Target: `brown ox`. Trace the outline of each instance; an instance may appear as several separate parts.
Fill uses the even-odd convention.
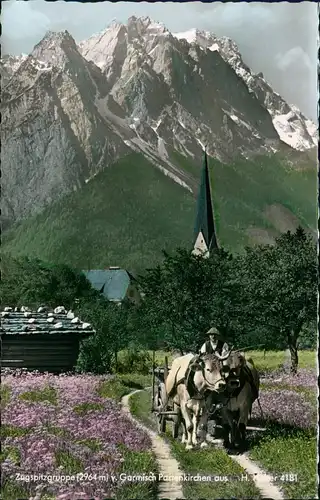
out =
[[[206,397],[208,393],[214,392],[218,393],[224,391],[226,387],[226,383],[222,378],[220,372],[221,365],[219,359],[213,354],[198,355],[188,354],[174,360],[165,383],[166,389],[167,397],[171,398],[176,405],[180,406],[181,412],[184,422],[184,431],[182,442],[186,442],[186,449],[191,449],[193,446],[198,444],[197,437],[198,430],[201,429],[201,447],[207,446],[206,437],[206,431],[208,415],[206,408]]]
[[[223,360],[223,372],[225,380],[227,384],[226,394],[224,398],[224,405],[221,410],[224,433],[224,444],[226,448],[234,448],[238,443],[241,449],[245,448],[246,428],[249,416],[251,413],[253,402],[258,398],[259,392],[259,383],[260,385],[259,375],[251,359],[246,360],[244,354],[239,352],[231,352],[227,359]]]

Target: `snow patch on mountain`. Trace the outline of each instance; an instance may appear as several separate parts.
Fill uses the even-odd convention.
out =
[[[315,125],[309,120],[304,123],[297,118],[293,110],[290,110],[287,114],[275,115],[273,119],[273,123],[282,141],[286,143],[295,149],[303,151],[311,148],[312,146],[317,144],[315,135],[315,131],[311,125]],[[310,136],[313,142],[309,139]]]
[[[215,43],[209,47],[209,50],[212,51],[219,51],[219,47],[217,43]]]
[[[33,65],[36,70],[41,71],[49,71],[52,69],[52,65],[49,63],[48,62],[35,59],[30,59],[31,64]]]
[[[197,138],[197,141],[203,150],[207,149],[206,148],[204,144],[201,140]]]
[[[24,54],[19,55],[21,56],[10,56],[7,61],[7,64],[11,66],[12,73],[16,72],[20,66],[28,57],[28,55]]]
[[[183,39],[190,43],[192,43],[196,42],[197,38],[197,29],[192,29],[190,30],[185,32],[177,33],[173,33],[173,36],[180,40],[181,39]]]

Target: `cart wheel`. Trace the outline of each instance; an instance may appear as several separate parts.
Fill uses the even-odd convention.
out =
[[[166,421],[165,416],[160,414],[158,417],[158,432],[161,433],[165,433],[166,427]]]
[[[175,403],[173,403],[173,411],[177,412],[177,414],[172,417],[173,424],[172,425],[172,436],[174,439],[178,438],[179,434],[179,430],[182,422],[181,411],[180,407]]]
[[[164,410],[164,404],[166,401],[166,394],[165,385],[166,384],[162,383],[159,385],[158,392],[158,397],[159,407],[162,407]]]
[[[161,401],[160,396],[159,386],[157,384],[154,389],[154,397],[153,406],[154,410],[158,411],[161,405]]]
[[[161,402],[160,389],[160,385],[156,385],[154,388],[154,392],[153,407],[155,411],[159,411],[159,410],[161,407]]]

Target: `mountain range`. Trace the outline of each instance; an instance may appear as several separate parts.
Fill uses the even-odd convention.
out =
[[[184,33],[172,33],[164,26],[147,18],[131,17],[126,25],[114,22],[105,30],[77,44],[68,32],[48,32],[29,55],[4,56],[1,62],[2,94],[2,113],[1,136],[3,250],[16,254],[27,254],[88,268],[121,265],[136,271],[159,260],[161,249],[191,244],[202,152],[205,146],[210,159],[213,200],[220,243],[236,251],[251,243],[270,242],[281,232],[301,224],[313,232],[316,226],[316,150],[318,132],[315,124],[273,90],[261,74],[254,74],[243,60],[237,46],[231,39],[195,29]]]

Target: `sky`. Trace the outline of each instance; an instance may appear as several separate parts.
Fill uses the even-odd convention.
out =
[[[317,121],[317,82],[318,8],[316,3],[312,2],[291,3],[287,2],[273,3],[251,2],[227,3],[215,2],[211,4],[198,2],[183,3],[171,2],[139,2],[98,3],[56,2],[47,2],[43,0],[19,1],[11,1],[2,2],[2,34],[1,38],[2,54],[18,54],[31,52],[34,45],[38,43],[48,30],[54,31],[67,30],[78,42],[106,28],[114,20],[125,23],[130,16],[148,16],[155,21],[162,22],[173,33],[196,28],[210,31],[219,36],[228,36],[236,42],[245,62],[255,72],[263,72],[265,78],[275,90],[291,104],[295,104],[307,117]]]

